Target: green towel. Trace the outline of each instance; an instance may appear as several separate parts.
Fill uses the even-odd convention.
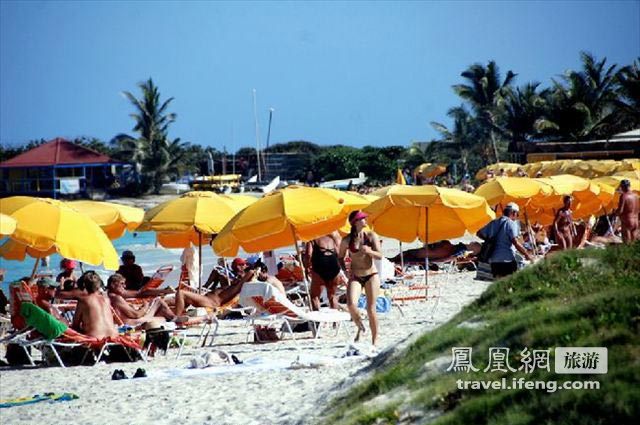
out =
[[[52,340],[58,337],[66,331],[68,327],[50,314],[34,304],[25,302],[21,304],[20,313],[24,318],[28,325],[34,328],[48,340]]]
[[[51,393],[46,393],[42,395],[35,395],[32,397],[24,397],[12,399],[4,400],[0,400],[0,408],[7,408],[11,407],[18,406],[35,403],[48,400],[53,402],[58,401],[67,401],[76,399],[80,398],[78,396],[72,393],[63,393],[59,394]]]

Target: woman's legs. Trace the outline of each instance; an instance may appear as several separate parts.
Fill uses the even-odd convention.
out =
[[[358,341],[360,336],[361,332],[365,330],[357,307],[359,297],[362,291],[362,286],[358,281],[352,280],[348,283],[347,294],[347,303],[348,309],[352,319],[356,325],[358,329],[355,339],[356,343]]]
[[[369,323],[371,331],[372,340],[372,344],[375,346],[377,342],[378,328],[378,322],[376,310],[376,303],[379,292],[380,282],[378,274],[375,274],[366,282],[365,287],[365,292],[367,300],[367,311],[369,319]]]

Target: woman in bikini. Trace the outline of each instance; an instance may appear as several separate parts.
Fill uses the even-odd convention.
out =
[[[364,231],[367,214],[361,211],[354,211],[348,216],[351,227],[350,234],[343,239],[340,245],[339,256],[342,265],[344,268],[344,259],[348,252],[351,262],[351,272],[348,285],[347,300],[348,308],[352,318],[358,329],[355,341],[359,340],[361,334],[366,331],[359,314],[357,306],[359,297],[364,286],[367,302],[367,310],[372,337],[372,345],[377,345],[378,323],[376,312],[376,300],[378,295],[380,284],[378,273],[373,260],[382,258],[379,239],[373,231]]]

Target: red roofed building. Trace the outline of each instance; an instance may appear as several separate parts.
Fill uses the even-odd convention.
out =
[[[90,197],[96,190],[104,191],[112,185],[116,178],[116,167],[120,168],[125,164],[113,160],[108,156],[61,138],[57,138],[1,163],[0,164],[0,196],[22,195],[43,196],[57,198],[61,196],[79,196]]]

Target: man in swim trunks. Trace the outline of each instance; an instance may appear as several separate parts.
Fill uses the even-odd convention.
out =
[[[336,290],[340,280],[340,275],[341,269],[337,251],[341,241],[339,233],[335,230],[334,232],[311,241],[306,244],[305,253],[305,266],[311,278],[311,287],[310,287],[312,307],[315,311],[320,309],[320,297],[322,292],[322,288],[326,287],[330,307],[334,309],[338,309],[338,304],[336,294]]]
[[[616,213],[620,218],[622,229],[622,238],[624,243],[632,243],[636,238],[636,232],[639,227],[639,221],[640,207],[638,197],[638,195],[632,191],[630,187],[631,185],[629,179],[623,179],[620,184],[621,195]]]
[[[350,234],[345,237],[340,244],[339,257],[344,268],[344,259],[348,252],[351,259],[351,273],[348,285],[347,302],[352,319],[358,328],[355,341],[359,340],[361,333],[366,332],[357,308],[358,300],[364,287],[367,300],[367,310],[372,337],[372,344],[376,346],[378,333],[378,321],[376,311],[376,303],[380,285],[380,281],[376,267],[372,260],[382,258],[378,236],[374,232],[365,230],[367,214],[361,211],[353,211],[349,216],[349,222],[351,226]]]

